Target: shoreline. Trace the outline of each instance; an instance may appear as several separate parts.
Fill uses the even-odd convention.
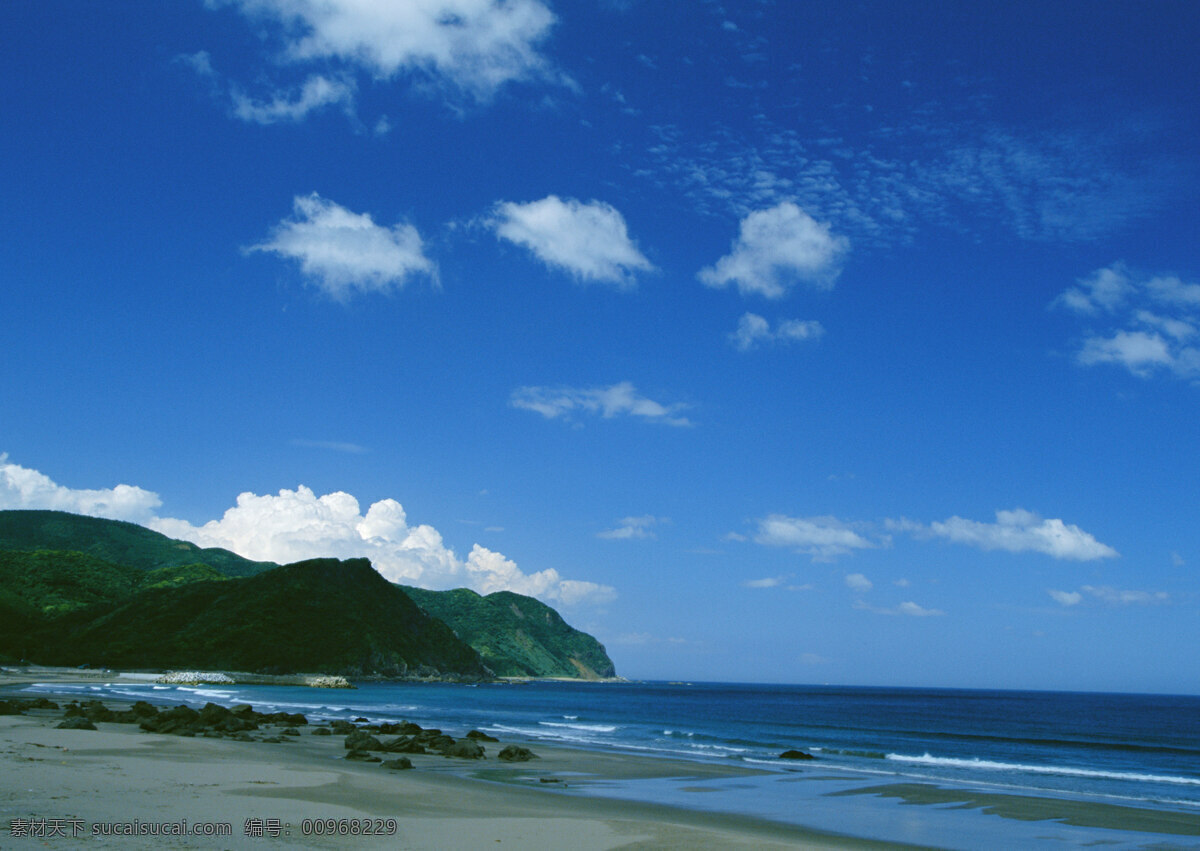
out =
[[[309,848],[491,848],[508,843],[531,849],[561,848],[568,835],[572,849],[655,848],[900,848],[913,846],[847,836],[746,816],[618,799],[573,791],[579,781],[606,783],[655,778],[686,778],[697,781],[753,776],[754,769],[586,751],[515,740],[488,745],[488,760],[462,760],[431,754],[410,756],[414,770],[390,771],[376,764],[347,760],[342,736],[311,736],[312,724],[285,744],[147,733],[130,724],[97,722],[97,730],[56,729],[66,703],[78,695],[38,693],[60,703],[60,710],[34,709],[23,715],[0,715],[0,831],[6,848],[94,842],[106,824],[151,826],[219,824],[232,831],[221,837],[120,836],[122,848],[260,848],[266,843]],[[394,819],[396,833],[374,837],[301,834],[305,820],[360,820],[349,824],[385,827]],[[20,678],[0,675],[0,697],[30,698],[18,690],[32,682],[74,684],[116,679],[111,671],[103,677]],[[55,822],[67,835],[53,838],[13,836],[13,820]],[[532,762],[502,763],[494,755],[506,743],[533,748],[540,758]],[[260,823],[283,826],[280,835],[246,836],[247,829],[256,833]],[[101,702],[115,709],[134,703],[106,697]]]
[[[242,769],[245,761],[261,760],[294,778],[322,771],[325,781],[314,784],[245,781],[250,785],[223,791],[225,803],[279,799],[331,819],[345,805],[376,818],[398,817],[408,833],[399,847],[492,847],[505,837],[459,836],[451,824],[464,820],[477,829],[488,820],[520,831],[519,845],[531,848],[559,848],[569,820],[573,848],[715,847],[720,848],[781,847],[834,848],[932,847],[969,849],[989,845],[1036,848],[1079,847],[1099,842],[1124,851],[1155,840],[1169,843],[1200,836],[1200,815],[1169,808],[1135,806],[1076,796],[1031,796],[1012,789],[847,771],[819,763],[759,768],[745,762],[714,762],[617,750],[594,750],[502,733],[503,741],[486,746],[487,758],[479,761],[433,755],[412,757],[414,771],[393,771],[344,759],[343,736],[310,736],[311,730],[340,722],[315,720],[285,744],[267,728],[264,742],[223,742],[239,750],[221,757]],[[101,682],[147,685],[147,675],[60,670],[47,677],[42,671],[0,671],[0,694],[24,699],[51,695],[59,685],[61,700],[89,700]],[[143,739],[158,738],[153,751],[192,763],[220,740],[140,733],[136,726],[111,724],[100,731],[124,733],[113,747],[124,757],[147,756]],[[499,749],[509,744],[530,748],[542,758],[534,762],[506,763],[496,759]],[[330,838],[291,836],[291,843],[300,847],[354,847]],[[468,728],[465,719],[451,715],[433,723],[461,736]],[[74,756],[84,755],[93,732],[46,730],[50,733],[75,733]],[[7,722],[0,716],[0,760],[12,760]],[[44,759],[45,742],[27,742],[25,759]],[[102,703],[128,707],[137,698],[105,695]],[[42,726],[51,727],[60,714],[40,713]],[[9,810],[0,808],[0,831],[8,826]],[[255,847],[265,840],[255,838],[233,847]],[[5,772],[0,770],[0,793],[7,792]],[[210,848],[219,846],[194,842],[180,847]],[[387,714],[372,723],[401,719]],[[354,787],[349,799],[336,790]],[[145,764],[125,769],[145,774]],[[171,706],[180,702],[177,694],[166,699]],[[37,683],[37,692],[17,690]]]

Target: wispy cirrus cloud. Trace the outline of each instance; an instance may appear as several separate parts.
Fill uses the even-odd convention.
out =
[[[773,330],[766,318],[746,311],[739,320],[737,329],[729,335],[730,342],[737,350],[745,352],[766,345],[782,345],[794,342],[819,339],[824,333],[823,325],[814,320],[779,320]]]
[[[265,125],[286,122],[298,122],[307,117],[310,112],[329,106],[340,105],[348,111],[353,111],[355,88],[353,80],[345,78],[332,78],[317,74],[309,77],[299,86],[291,90],[277,90],[270,93],[267,99],[255,99],[235,86],[231,93],[233,115],[245,121]]]
[[[533,411],[548,419],[561,419],[573,422],[578,414],[596,415],[606,419],[629,416],[646,421],[681,427],[692,426],[691,421],[678,414],[689,407],[682,403],[664,404],[640,395],[632,383],[625,381],[613,385],[587,388],[529,386],[517,388],[510,396],[510,405],[515,408]]]
[[[1076,352],[1076,361],[1083,366],[1109,364],[1121,367],[1141,379],[1163,374],[1194,381],[1200,380],[1200,284],[1187,282],[1172,274],[1144,275],[1135,273],[1123,263],[1118,262],[1093,272],[1062,292],[1050,305],[1076,314],[1091,324]]]
[[[1144,605],[1166,603],[1171,599],[1167,592],[1124,589],[1118,589],[1111,586],[1100,586],[1084,585],[1077,591],[1070,592],[1052,589],[1046,589],[1049,596],[1061,605],[1069,607],[1080,605],[1086,598],[1110,605]]]
[[[488,223],[498,237],[527,249],[549,267],[567,272],[580,281],[593,281],[611,284],[621,288],[633,288],[636,273],[652,271],[655,267],[638,249],[629,236],[624,218],[614,207],[599,201],[584,203],[574,199],[563,200],[551,194],[543,199],[523,204],[504,202],[498,203]]]
[[[792,202],[786,201],[770,208],[754,211],[742,219],[737,236],[729,253],[698,273],[699,280],[707,286],[721,289],[733,283],[742,295],[755,294],[771,299],[782,298],[796,283],[803,282],[822,289],[832,287],[840,271],[840,261],[848,246],[848,240],[832,233],[828,225],[818,222]]]
[[[370,292],[385,293],[403,287],[412,277],[423,276],[437,282],[437,266],[425,253],[423,241],[415,227],[404,222],[388,227],[376,224],[370,214],[353,212],[314,193],[306,196],[296,196],[293,203],[294,216],[275,225],[267,241],[246,248],[246,252],[267,252],[298,262],[305,277],[335,300],[344,301],[354,294]]]

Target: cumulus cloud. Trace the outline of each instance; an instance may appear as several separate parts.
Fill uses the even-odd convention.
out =
[[[612,529],[597,533],[597,537],[604,539],[616,540],[653,539],[655,535],[651,528],[663,520],[651,515],[625,517],[620,520],[618,526]]]
[[[567,84],[571,81],[555,71],[538,49],[556,22],[554,15],[541,0],[427,0],[418,3],[389,0],[228,0],[253,21],[275,27],[282,42],[282,58],[295,64],[337,64],[362,71],[379,80],[408,74],[422,84],[448,88],[482,103],[492,98],[501,87],[518,80],[547,80]]]
[[[773,514],[758,521],[758,531],[754,538],[757,543],[765,545],[787,547],[812,556],[814,561],[828,561],[857,549],[872,548],[878,546],[847,524],[831,516],[807,517],[790,517],[778,514]]]
[[[294,218],[282,220],[273,230],[268,241],[249,247],[247,251],[269,252],[299,262],[303,274],[332,298],[344,301],[355,292],[385,292],[401,287],[414,275],[426,275],[436,282],[436,266],[424,253],[421,237],[411,224],[398,224],[390,228],[375,224],[370,214],[353,212],[312,192],[312,195],[294,197]]]
[[[754,313],[745,312],[740,319],[736,331],[728,335],[732,345],[740,351],[748,351],[764,344],[785,344],[797,341],[816,340],[824,334],[824,328],[819,322],[812,320],[780,320],[773,331],[766,319]]]
[[[111,519],[139,522],[149,519],[161,504],[158,494],[128,484],[119,484],[112,488],[100,489],[72,489],[59,485],[42,473],[8,461],[7,453],[0,453],[0,509],[32,509],[55,510]]]
[[[609,283],[624,288],[635,286],[634,273],[654,270],[653,266],[630,239],[624,219],[614,207],[598,201],[583,203],[574,199],[562,200],[553,194],[543,199],[523,204],[504,202],[497,204],[489,223],[497,236],[527,249],[549,267],[566,271],[579,280]]]
[[[1038,552],[1060,559],[1084,561],[1118,556],[1117,551],[1074,525],[1066,524],[1060,519],[1044,519],[1035,513],[1020,509],[996,511],[996,523],[985,523],[954,516],[945,521],[931,523],[928,529],[933,535],[986,550],[1000,549],[1012,552]]]
[[[518,388],[511,393],[510,404],[515,408],[534,411],[549,419],[571,420],[574,414],[593,414],[609,419],[621,416],[633,416],[647,421],[676,426],[691,426],[691,421],[677,414],[688,406],[680,403],[665,405],[639,395],[631,382],[622,382],[606,387],[583,388],[526,386]]]
[[[352,81],[344,79],[333,79],[320,75],[312,75],[295,91],[275,91],[267,101],[256,100],[235,87],[232,94],[234,116],[248,122],[265,125],[283,122],[297,122],[305,118],[310,112],[327,106],[340,104],[349,110],[353,106],[355,87]]]
[[[1047,593],[1058,603],[1065,606],[1074,606],[1079,604],[1082,600],[1082,594],[1078,592],[1070,592],[1051,589],[1047,589]]]
[[[873,589],[873,584],[863,573],[854,573],[846,575],[844,580],[847,587],[856,592],[864,593]]]
[[[828,225],[816,221],[792,202],[783,202],[771,208],[752,212],[742,219],[738,235],[729,254],[719,259],[715,265],[702,269],[698,274],[699,281],[717,289],[734,283],[742,295],[756,294],[771,299],[782,298],[796,282],[805,282],[820,288],[831,288],[840,271],[839,263],[849,244],[846,239],[832,234]]]
[[[0,509],[52,509],[136,522],[174,538],[190,541],[202,547],[223,547],[250,559],[283,563],[318,557],[365,558],[388,580],[437,589],[466,586],[484,594],[504,589],[565,605],[604,603],[616,598],[611,586],[564,578],[553,568],[526,574],[507,557],[476,544],[464,561],[445,543],[437,529],[427,524],[411,524],[402,505],[392,498],[372,503],[364,514],[354,496],[341,491],[318,496],[304,485],[272,496],[243,492],[221,518],[196,526],[182,519],[154,516],[161,502],[156,494],[124,484],[107,490],[78,490],[59,485],[41,473],[7,462],[7,456],[0,455]]]
[[[527,574],[505,556],[475,544],[464,562],[445,544],[439,531],[427,524],[411,525],[401,504],[392,498],[373,503],[363,515],[357,500],[348,493],[336,492],[318,497],[312,490],[301,485],[295,491],[283,489],[276,495],[239,494],[236,505],[220,518],[197,527],[180,519],[156,518],[147,525],[162,533],[207,547],[220,546],[255,560],[286,562],[318,557],[368,557],[379,572],[389,580],[438,589],[465,586],[484,594],[499,590],[508,590],[560,603],[605,602],[616,597],[612,587],[562,578],[553,568]]]
[[[925,608],[911,601],[902,602],[895,607],[890,608],[873,606],[860,600],[854,602],[854,608],[882,615],[900,615],[914,617],[921,617],[942,616],[946,614],[943,610]]]
[[[1109,364],[1118,366],[1141,378],[1164,373],[1192,380],[1200,379],[1200,348],[1195,344],[1200,326],[1200,284],[1187,283],[1172,275],[1148,276],[1136,274],[1120,262],[1094,272],[1063,292],[1051,303],[1051,307],[1061,307],[1092,322],[1076,352],[1076,362],[1085,366]]]

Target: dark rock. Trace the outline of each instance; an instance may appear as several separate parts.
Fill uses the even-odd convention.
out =
[[[378,739],[369,733],[360,730],[356,730],[345,737],[344,747],[349,750],[356,750],[373,751],[383,750],[383,746]]]
[[[540,758],[529,749],[515,745],[508,745],[499,752],[498,757],[501,760],[511,762],[527,761]]]
[[[411,737],[407,737],[401,736],[384,743],[383,748],[385,751],[395,753],[409,753],[422,754],[426,753],[425,747],[417,742]]]
[[[447,747],[442,751],[445,756],[450,757],[468,759],[486,759],[484,746],[477,741],[469,739],[464,739],[453,743]]]
[[[498,739],[490,735],[477,730],[471,730],[466,734],[466,738],[484,742],[498,742]]]
[[[380,734],[393,735],[403,732],[402,725],[390,722],[386,722],[376,726],[374,731]]]
[[[251,705],[241,704],[233,707],[230,711],[235,715],[241,718],[252,718],[257,715],[254,711]]]
[[[130,708],[130,712],[139,717],[150,717],[158,714],[159,711],[157,707],[143,700],[138,700]]]
[[[278,712],[263,716],[260,720],[269,723],[293,727],[300,726],[306,726],[308,723],[306,718],[303,714],[297,713],[292,713]]]
[[[312,730],[312,735],[324,736],[328,736],[332,735],[330,729],[327,727],[317,727]]]
[[[56,727],[60,729],[96,730],[97,728],[93,722],[87,718],[82,716],[75,716],[62,720]]]
[[[0,700],[0,715],[22,715],[25,707],[21,701],[13,700]]]
[[[299,736],[300,732],[294,727],[288,727],[281,731],[281,735],[286,736]]]
[[[381,758],[372,755],[364,750],[352,750],[347,753],[345,758],[349,760],[373,762],[382,762]]]
[[[411,762],[407,757],[400,757],[395,759],[386,760],[382,762],[382,767],[395,770],[405,770],[414,768]]]
[[[811,760],[816,758],[808,753],[796,750],[788,750],[779,755],[779,759],[802,760]]]
[[[261,739],[262,742],[279,744],[280,743],[285,743],[289,741],[288,739],[282,736],[273,736],[269,737],[265,737]]]
[[[355,723],[368,723],[369,719],[360,716],[353,719]]]
[[[254,741],[254,738],[245,732],[240,732],[233,735],[232,737],[234,740],[246,742],[249,741]]]
[[[330,728],[333,733],[340,735],[346,735],[356,730],[358,728],[353,724],[343,720],[335,720],[330,723]]]
[[[423,728],[414,723],[405,721],[400,724],[397,732],[403,735],[416,735],[423,732]]]
[[[26,708],[31,709],[44,709],[55,710],[59,709],[59,705],[45,697],[40,697],[23,702]]]

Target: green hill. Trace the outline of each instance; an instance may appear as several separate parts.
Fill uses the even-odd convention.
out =
[[[197,547],[131,523],[51,511],[0,511],[0,657],[49,663],[123,665],[142,667],[194,666],[288,669],[393,672],[423,670],[479,676],[479,656],[492,671],[502,676],[613,677],[613,664],[597,640],[567,625],[555,610],[531,598],[503,591],[484,597],[466,589],[438,592],[390,585],[372,569],[372,579],[361,574],[362,559],[349,561],[343,573],[355,581],[341,589],[271,563],[250,561],[224,549]],[[354,612],[375,612],[380,601],[387,601],[391,625],[381,616],[363,622]],[[242,581],[267,576],[283,585],[246,583]],[[379,594],[380,582],[389,589],[379,600],[356,596]],[[338,639],[323,651],[318,644],[333,634]],[[329,578],[333,568],[307,568]],[[324,599],[305,599],[302,587]],[[441,652],[432,647],[440,640],[450,641]],[[239,618],[224,617],[226,611],[242,612]],[[462,645],[475,648],[462,658]],[[405,604],[422,611],[417,618]]]
[[[77,551],[117,564],[146,570],[205,563],[229,577],[249,576],[279,566],[273,563],[251,561],[222,548],[202,548],[188,542],[176,540],[133,523],[46,510],[0,510],[0,550],[40,550]]]
[[[40,655],[50,664],[86,663],[111,667],[163,667],[237,670],[268,673],[319,672],[359,676],[364,674],[487,677],[488,673],[477,654],[440,621],[420,609],[404,593],[381,577],[366,559],[316,559],[279,567],[252,577],[146,589],[104,610],[93,608],[59,618],[41,642]]]
[[[482,596],[470,590],[432,591],[406,586],[399,586],[420,606],[449,625],[461,639],[474,648],[497,676],[566,677],[593,679],[615,676],[615,668],[604,647],[595,638],[568,625],[557,611],[533,598],[505,591]]]

